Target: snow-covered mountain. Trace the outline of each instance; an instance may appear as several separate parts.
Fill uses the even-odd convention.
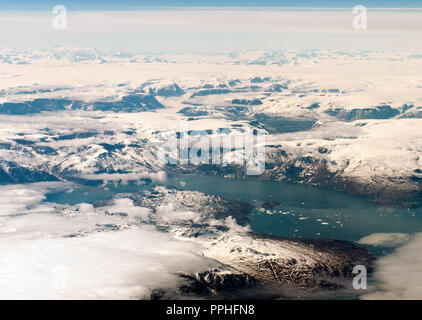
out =
[[[236,138],[250,132],[257,139],[258,133],[265,133],[265,171],[255,178],[288,181],[318,185],[370,197],[379,202],[410,205],[420,204],[422,197],[422,100],[421,89],[422,55],[403,52],[345,52],[320,50],[273,52],[246,52],[187,54],[150,54],[103,52],[93,49],[58,48],[36,52],[0,51],[0,185],[0,208],[0,234],[2,238],[2,278],[13,284],[6,292],[16,297],[37,295],[46,297],[39,289],[46,282],[51,294],[59,297],[96,298],[162,298],[172,293],[165,286],[178,290],[177,295],[195,293],[218,296],[218,291],[231,287],[248,288],[279,283],[308,288],[336,288],[338,279],[351,277],[351,267],[362,260],[370,266],[371,258],[366,250],[344,241],[285,239],[251,233],[248,225],[253,205],[195,191],[184,191],[163,186],[144,184],[144,179],[162,183],[168,174],[182,175],[188,173],[245,178],[249,165],[232,161],[242,157],[242,149],[236,145]],[[163,163],[160,158],[169,137],[181,138],[189,133],[193,140],[183,150],[191,151],[196,141],[203,136],[211,142],[224,137],[233,143],[220,158],[228,161],[219,164]],[[27,277],[28,256],[36,264],[60,277],[62,265],[74,281],[66,290],[44,278],[43,271]],[[114,184],[122,186],[129,180],[138,181],[140,191],[109,196],[109,187]],[[76,203],[46,201],[47,196],[57,191],[67,195]],[[92,186],[98,186],[105,195],[101,200],[82,202],[89,198]],[[334,282],[316,281],[314,276],[336,278]]]
[[[247,128],[264,130],[266,134],[266,171],[261,177],[322,185],[351,192],[369,195],[380,201],[415,203],[421,194],[421,142],[420,134],[422,111],[421,81],[418,76],[422,68],[422,59],[417,55],[404,52],[346,52],[314,50],[295,52],[246,52],[198,55],[156,55],[151,59],[139,54],[104,53],[91,49],[59,48],[54,50],[25,53],[6,50],[1,51],[0,96],[1,131],[0,138],[0,178],[3,183],[75,179],[87,174],[153,172],[170,169],[158,163],[156,158],[163,131],[200,130],[204,131],[224,128],[235,134]],[[211,166],[189,167],[180,165],[178,170],[190,172],[196,170],[206,174],[243,177],[245,173],[242,166],[227,164],[218,168]]]

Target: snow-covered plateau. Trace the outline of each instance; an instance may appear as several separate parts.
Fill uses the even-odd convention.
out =
[[[224,127],[234,133],[250,128],[265,130],[266,170],[260,177],[314,184],[369,196],[378,201],[388,203],[419,204],[421,197],[421,126],[422,108],[421,83],[422,59],[419,55],[403,52],[346,52],[315,50],[295,52],[245,52],[222,54],[182,55],[149,55],[112,53],[70,48],[59,48],[54,50],[25,53],[8,50],[1,51],[0,96],[0,178],[3,183],[13,183],[68,179],[85,174],[155,172],[168,169],[156,160],[162,131],[212,130]],[[206,166],[179,169],[200,171],[205,174],[242,177],[246,174],[244,168],[228,164],[217,167]]]
[[[233,178],[247,178],[248,165],[226,161],[220,164],[163,163],[159,161],[166,135],[196,132],[213,139],[222,132],[232,139],[248,131],[265,133],[265,171],[252,178],[311,184],[366,197],[376,202],[394,206],[418,207],[422,199],[422,55],[406,52],[334,51],[324,50],[182,54],[133,54],[74,48],[57,48],[24,53],[7,48],[0,51],[0,286],[0,298],[176,298],[187,295],[220,297],[231,296],[227,291],[266,287],[276,299],[290,294],[273,289],[280,284],[295,288],[318,289],[344,289],[344,278],[350,287],[353,266],[359,264],[372,265],[372,258],[367,249],[339,240],[279,238],[250,232],[248,213],[253,209],[249,203],[225,199],[197,191],[183,191],[160,185],[168,175],[200,174]],[[59,191],[70,194],[80,186],[103,186],[105,191],[112,183],[125,185],[129,181],[145,184],[145,180],[154,184],[140,191],[124,193],[94,202],[61,203],[47,200],[48,194]],[[232,146],[224,159],[236,159],[241,151]],[[411,249],[404,248],[396,254],[408,259]],[[389,288],[401,285],[393,279],[384,285]],[[420,247],[419,236],[408,246]],[[411,283],[421,273],[407,274]],[[365,239],[371,243],[378,243],[385,238]],[[421,292],[416,289],[409,296],[418,296]]]

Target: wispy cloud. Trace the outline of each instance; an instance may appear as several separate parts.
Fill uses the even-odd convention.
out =
[[[53,14],[48,12],[0,12],[0,29],[9,31],[0,35],[0,44],[18,47],[41,47],[59,45],[92,46],[100,48],[128,50],[197,50],[213,48],[217,50],[222,49],[253,49],[270,48],[277,49],[310,47],[321,48],[328,47],[364,49],[374,43],[381,49],[396,49],[420,47],[418,39],[422,33],[422,11],[397,9],[385,10],[368,10],[368,30],[353,30],[353,9],[284,10],[280,9],[262,9],[258,10],[226,8],[212,9],[195,8],[197,9],[120,11],[76,11],[68,10],[68,30],[56,31],[52,27]]]

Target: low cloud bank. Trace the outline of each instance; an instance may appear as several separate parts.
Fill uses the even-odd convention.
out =
[[[166,181],[167,177],[165,171],[161,171],[157,172],[149,172],[131,173],[119,174],[121,173],[105,174],[86,174],[82,175],[83,178],[91,180],[102,180],[105,182],[122,182],[124,183],[130,181],[142,180],[149,179],[154,182],[162,182]]]
[[[207,259],[197,254],[202,248],[200,244],[189,241],[176,240],[171,234],[160,232],[150,226],[137,223],[137,221],[147,219],[151,209],[134,206],[133,201],[129,199],[116,199],[108,206],[94,208],[91,204],[81,203],[75,206],[44,203],[44,195],[39,186],[26,185],[24,186],[3,186],[0,201],[3,216],[0,219],[0,299],[137,299],[148,298],[154,288],[176,286],[179,281],[176,272],[191,273],[204,271],[215,266],[216,262]],[[166,214],[171,215],[170,210],[164,210]]]
[[[23,240],[10,242],[0,241],[0,299],[133,299],[148,298],[152,288],[156,288],[162,286],[169,287],[177,285],[176,272],[197,272],[210,266],[207,261],[191,252],[198,249],[193,243],[176,240],[170,236],[147,227],[143,227],[114,232],[102,232],[83,237],[28,240]]]
[[[408,243],[396,249],[394,253],[380,259],[376,262],[374,279],[377,283],[376,287],[374,291],[363,296],[363,299],[422,299],[422,233],[418,233],[412,237]]]
[[[411,239],[411,235],[403,233],[375,233],[360,239],[360,240],[356,241],[360,244],[363,244],[375,246],[388,247],[396,247],[402,245],[406,243]]]

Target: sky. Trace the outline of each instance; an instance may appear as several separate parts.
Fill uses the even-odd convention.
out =
[[[330,8],[343,8],[352,7],[359,4],[374,8],[414,8],[421,7],[420,0],[359,0],[361,1],[351,0],[211,0],[184,0],[180,1],[174,0],[60,0],[40,0],[36,1],[30,0],[2,0],[0,4],[0,10],[45,10],[55,5],[59,4],[64,5],[75,10],[134,10],[149,7],[213,7],[307,7]]]
[[[4,1],[0,1],[0,48],[11,48],[21,50],[35,50],[60,46],[87,47],[110,51],[145,52],[182,52],[307,49],[366,50],[401,50],[418,51],[422,50],[422,9],[408,9],[422,6],[416,1],[380,1],[376,0],[358,1],[343,0],[335,1],[328,0],[320,1],[303,0],[295,1],[277,1],[273,0],[255,1],[222,0],[210,1],[137,1],[133,0],[105,1],[94,0],[52,1],[47,0],[35,1]],[[367,6],[367,29],[356,30],[352,27],[356,16],[351,9],[358,3]],[[57,30],[53,28],[53,21],[57,15],[52,12],[53,7],[59,4],[65,6],[67,17],[66,29]]]

